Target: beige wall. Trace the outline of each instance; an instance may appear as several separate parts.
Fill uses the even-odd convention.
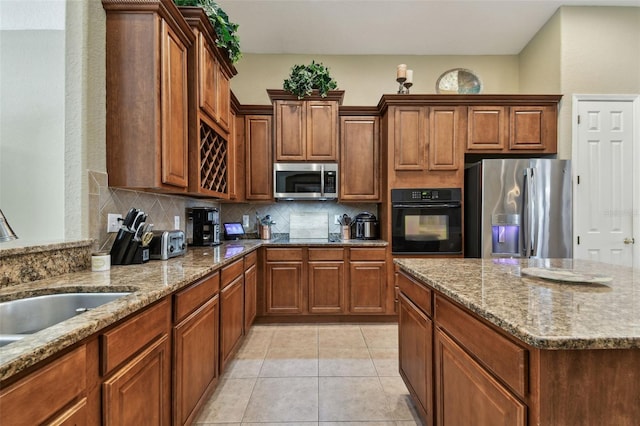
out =
[[[539,94],[543,93],[556,94],[561,93],[561,77],[560,48],[561,26],[560,14],[556,13],[539,31],[521,52],[519,56],[519,70],[520,82],[519,91],[522,93]]]
[[[559,118],[559,147],[558,158],[571,158],[572,122],[572,110],[571,99],[574,94],[640,94],[640,7],[562,7],[559,12],[561,21],[560,55],[561,69],[561,93],[565,94]]]
[[[438,78],[444,71],[454,68],[467,68],[477,72],[483,83],[483,93],[517,93],[519,85],[518,72],[518,57],[514,55],[510,56],[398,56],[364,55],[355,56],[339,55],[276,55],[244,54],[242,59],[235,65],[239,74],[232,79],[232,90],[242,104],[257,104],[262,105],[271,103],[265,89],[282,89],[284,79],[288,78],[292,66],[298,64],[309,64],[313,60],[321,62],[328,67],[340,90],[345,90],[343,105],[376,106],[382,95],[396,93],[398,85],[395,81],[397,64],[406,63],[409,69],[414,69],[414,85],[410,92],[426,94],[435,93],[435,84]]]

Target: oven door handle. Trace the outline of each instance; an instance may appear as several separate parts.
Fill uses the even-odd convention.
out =
[[[442,208],[457,208],[461,207],[461,203],[447,203],[443,204],[439,203],[440,204],[393,204],[391,208],[425,208],[429,209]]]

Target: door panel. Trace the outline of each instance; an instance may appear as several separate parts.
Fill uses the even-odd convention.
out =
[[[579,101],[578,106],[578,114],[581,120],[577,126],[576,196],[575,233],[580,242],[576,245],[575,257],[629,266],[633,265],[633,216],[634,198],[633,165],[634,152],[633,129],[633,102],[616,101]]]

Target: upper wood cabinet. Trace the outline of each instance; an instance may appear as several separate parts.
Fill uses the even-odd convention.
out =
[[[234,174],[234,129],[230,105],[230,90],[229,81],[237,72],[226,56],[226,53],[216,46],[216,33],[201,7],[179,7],[180,11],[191,28],[195,37],[195,42],[188,52],[189,114],[189,193],[199,196],[207,196],[227,199],[232,197]]]
[[[245,198],[248,200],[255,200],[268,201],[273,200],[274,195],[273,190],[273,171],[271,125],[271,116],[265,115],[246,115],[244,123],[245,145]]]
[[[462,159],[460,144],[462,138],[465,133],[464,126],[464,107],[458,106],[428,106],[413,105],[392,107],[393,121],[393,141],[394,167],[395,171],[450,170],[459,170]]]
[[[501,105],[472,105],[468,107],[467,120],[467,134],[466,153],[521,153],[552,154],[557,152],[557,103],[561,97],[555,95],[543,96],[532,95],[528,97],[523,94],[521,98],[510,96],[510,102],[503,101]]]
[[[338,160],[338,109],[344,95],[344,91],[331,91],[324,99],[316,94],[301,101],[289,93],[281,90],[267,90],[273,103],[275,126],[275,161],[310,161],[325,162]]]
[[[148,0],[144,4],[133,0],[103,0],[103,6],[106,12],[106,112],[107,168],[110,186],[178,193],[186,193],[188,184],[187,79],[187,49],[194,41],[193,33],[172,1],[164,0]]]
[[[379,131],[379,118],[375,116],[346,116],[340,118],[340,201],[380,201],[380,154]]]

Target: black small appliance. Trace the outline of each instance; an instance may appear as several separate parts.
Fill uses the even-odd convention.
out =
[[[371,213],[367,212],[363,212],[357,215],[356,215],[351,226],[351,234],[353,238],[369,240],[370,239],[378,239],[378,226],[379,224],[376,218],[376,216]]]
[[[209,246],[221,244],[220,239],[220,217],[218,208],[202,207],[186,208],[187,224],[187,244],[194,246]]]

